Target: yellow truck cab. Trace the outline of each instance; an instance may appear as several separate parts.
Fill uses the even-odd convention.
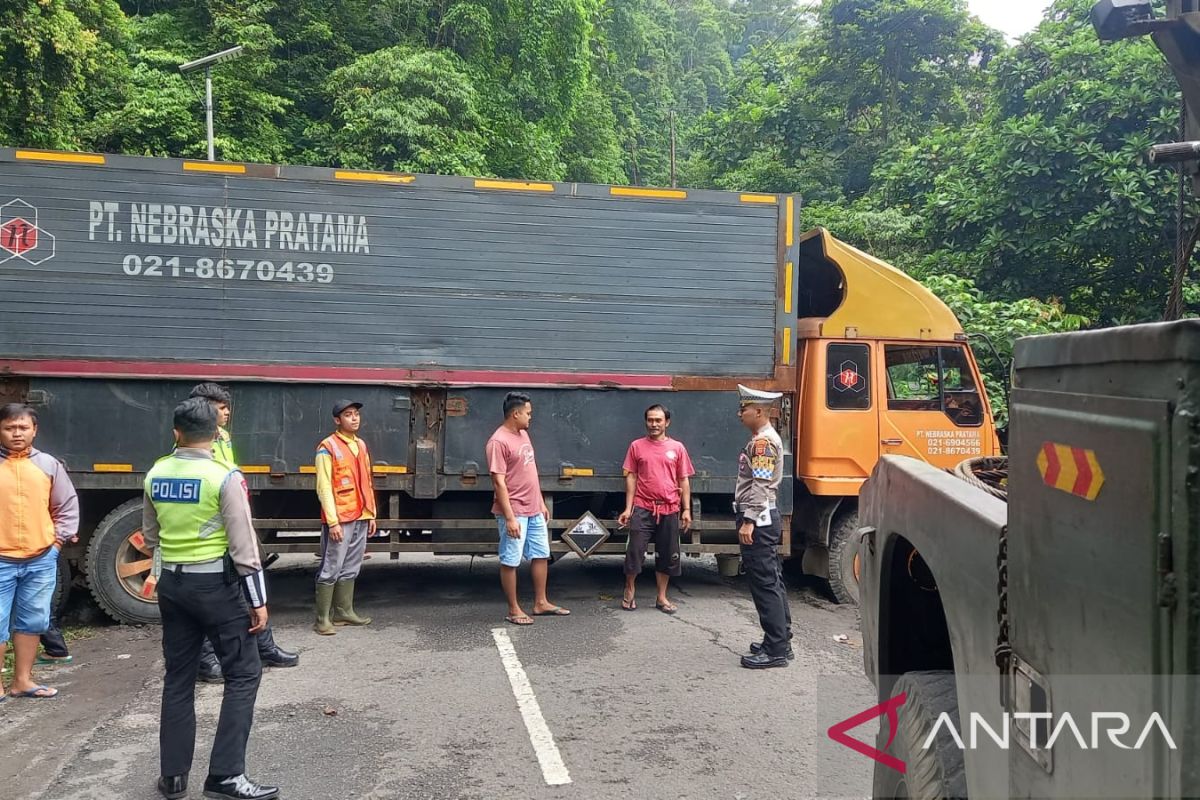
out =
[[[948,307],[914,278],[816,228],[799,237],[797,319],[798,410],[794,444],[795,484],[792,550],[803,548],[803,571],[828,578],[834,594],[842,602],[857,603],[858,493],[881,455],[906,455],[948,470],[967,458],[1000,454],[1000,443],[978,366],[959,321]]]

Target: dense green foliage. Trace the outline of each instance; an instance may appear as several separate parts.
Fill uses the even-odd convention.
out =
[[[917,275],[952,302],[966,325],[1006,342],[1019,333],[1155,318],[1166,295],[1174,236],[1172,174],[1144,163],[1148,144],[1173,138],[1179,95],[1160,54],[1148,39],[1100,44],[1086,21],[1089,0],[1055,0],[1040,27],[1013,45],[969,15],[962,0],[560,0],[11,0],[0,12],[0,143],[166,156],[201,156],[205,150],[200,76],[180,76],[178,63],[238,43],[248,54],[215,70],[218,158],[575,181],[666,185],[672,181],[672,130],[678,183],[731,189],[799,192],[806,224],[818,224]],[[1189,284],[1184,296],[1195,311],[1200,289]]]

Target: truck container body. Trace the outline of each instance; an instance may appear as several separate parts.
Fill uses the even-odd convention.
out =
[[[788,449],[780,505],[799,550],[826,551],[836,512],[851,513],[857,490],[881,450],[914,447],[939,464],[953,459],[939,451],[960,438],[985,453],[997,446],[977,367],[952,314],[914,280],[819,231],[797,236],[798,204],[793,196],[464,178],[0,149],[0,275],[9,304],[0,321],[0,399],[27,401],[40,411],[39,446],[63,459],[83,494],[85,524],[80,548],[70,554],[105,609],[126,622],[154,619],[158,610],[141,591],[150,564],[139,537],[141,482],[147,469],[170,448],[170,410],[198,380],[217,380],[233,390],[233,446],[253,494],[257,523],[267,552],[313,550],[318,525],[312,461],[316,443],[332,429],[331,405],[342,396],[365,403],[363,435],[371,447],[384,532],[372,551],[489,554],[497,544],[483,444],[501,422],[504,393],[528,389],[534,400],[533,438],[557,553],[622,553],[625,535],[611,522],[623,505],[622,459],[629,443],[643,433],[643,411],[657,401],[673,410],[670,434],[687,445],[698,473],[692,480],[696,526],[683,540],[684,553],[737,557],[730,502],[744,432],[735,420],[737,383],[783,392],[776,419]],[[606,541],[563,539],[562,532],[589,511],[611,529]],[[896,385],[910,402],[899,434],[880,435]],[[969,396],[975,410],[959,418],[954,390]]]

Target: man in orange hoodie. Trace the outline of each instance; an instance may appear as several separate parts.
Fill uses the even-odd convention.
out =
[[[59,690],[35,683],[32,673],[40,636],[50,627],[51,602],[56,580],[58,557],[63,543],[75,540],[79,523],[79,508],[76,492],[62,464],[50,455],[34,449],[32,445],[37,433],[37,413],[33,408],[20,404],[9,404],[0,408],[0,633],[0,640],[12,629],[15,655],[12,683],[6,696],[0,684],[0,701],[9,697],[52,698]],[[6,646],[0,642],[0,662],[4,659]]]

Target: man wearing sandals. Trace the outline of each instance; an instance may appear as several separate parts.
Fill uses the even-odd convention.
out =
[[[655,607],[664,613],[675,614],[678,608],[666,596],[670,578],[681,574],[679,533],[681,529],[686,532],[691,526],[690,476],[695,472],[685,446],[667,435],[671,417],[669,409],[656,403],[645,410],[644,419],[647,435],[630,444],[623,466],[626,485],[626,505],[618,520],[620,526],[630,530],[625,559],[625,584],[622,609],[636,611],[635,582],[643,567],[646,546],[651,540],[654,544],[657,591]]]
[[[550,552],[547,522],[549,515],[541,492],[534,452],[528,433],[532,417],[531,397],[525,393],[509,392],[503,403],[504,421],[487,442],[486,456],[495,491],[495,500],[492,511],[498,522],[501,582],[508,605],[507,621],[516,625],[530,625],[534,621],[520,606],[517,595],[517,570],[523,558],[530,560],[535,596],[532,616],[568,616],[569,611],[551,603],[545,596]]]
[[[50,628],[52,599],[56,582],[59,553],[65,542],[75,541],[79,522],[79,508],[76,492],[62,464],[51,456],[32,447],[37,431],[37,413],[32,407],[10,403],[0,408],[0,640],[12,630],[15,658],[12,682],[6,695],[0,684],[0,701],[9,697],[52,698],[59,690],[35,683],[32,673],[40,638]],[[0,663],[4,660],[7,645],[0,641]]]

